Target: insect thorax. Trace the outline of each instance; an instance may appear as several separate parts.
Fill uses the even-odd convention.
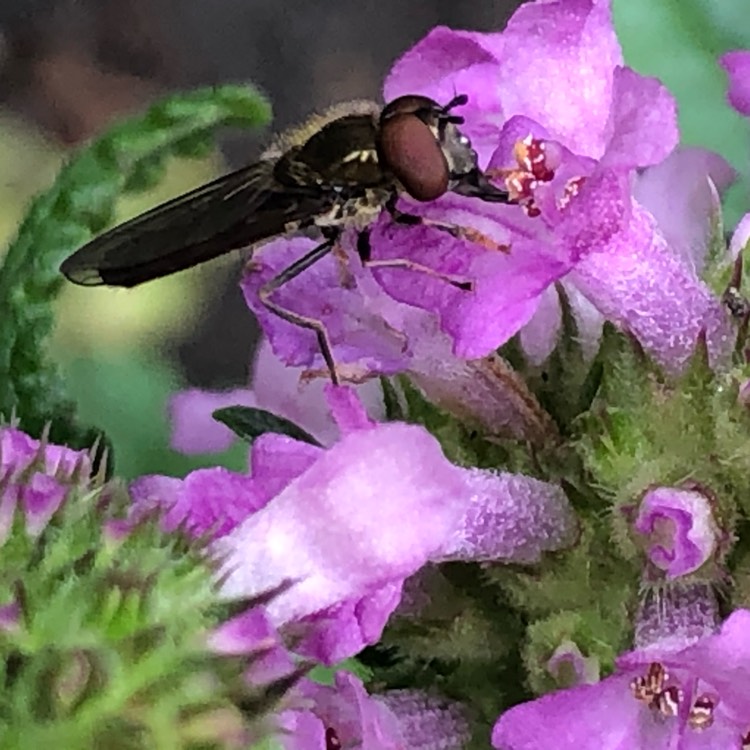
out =
[[[340,200],[326,213],[316,218],[315,225],[319,227],[332,227],[362,229],[374,222],[380,214],[386,202],[392,194],[391,190],[372,188],[365,191],[364,195]]]

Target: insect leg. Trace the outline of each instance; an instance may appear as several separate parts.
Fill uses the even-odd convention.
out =
[[[470,292],[473,288],[473,282],[462,277],[450,274],[443,273],[424,265],[406,258],[396,258],[371,260],[371,246],[369,229],[363,229],[357,237],[357,251],[364,267],[372,268],[402,268],[422,273],[446,282],[459,289]]]
[[[396,206],[397,197],[393,195],[384,206],[395,222],[402,225],[411,226],[423,225],[432,227],[445,232],[458,239],[463,239],[491,250],[503,252],[509,252],[509,247],[496,242],[488,236],[472,228],[435,221],[401,211]]]
[[[339,384],[329,339],[324,324],[319,320],[296,313],[278,304],[271,299],[273,293],[295,278],[327,254],[332,250],[338,238],[338,232],[328,236],[325,241],[313,249],[267,282],[259,289],[258,296],[261,303],[269,310],[282,319],[294,325],[314,331],[316,335],[319,347],[334,384]]]

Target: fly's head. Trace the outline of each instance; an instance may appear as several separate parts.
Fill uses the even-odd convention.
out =
[[[478,167],[477,155],[468,138],[459,128],[465,119],[453,113],[454,108],[467,104],[468,97],[459,94],[444,107],[426,96],[408,95],[397,98],[385,106],[381,113],[378,145],[381,162],[394,173],[410,196],[421,201],[432,201],[449,191],[491,202],[508,202],[508,193],[493,186]]]

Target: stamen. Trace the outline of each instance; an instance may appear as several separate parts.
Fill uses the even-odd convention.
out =
[[[702,731],[712,726],[714,719],[714,713],[716,706],[716,699],[708,694],[704,694],[696,698],[689,712],[688,721],[689,726],[697,731]]]
[[[670,718],[678,715],[680,705],[684,697],[682,690],[676,685],[667,685],[669,678],[669,673],[663,665],[657,662],[653,662],[649,666],[644,676],[635,678],[631,681],[630,686],[633,696],[663,717]]]
[[[325,734],[326,746],[326,750],[341,750],[342,745],[339,739],[336,731],[332,727],[327,727]]]
[[[577,196],[581,187],[585,182],[586,178],[582,176],[572,178],[566,183],[562,197],[558,200],[557,204],[559,209],[565,208],[573,197]]]
[[[665,717],[670,718],[677,716],[679,711],[679,706],[683,697],[682,691],[676,686],[670,686],[656,696],[654,706],[661,715]]]
[[[490,178],[497,177],[504,179],[511,202],[521,205],[526,214],[531,217],[540,216],[541,210],[534,202],[534,192],[540,183],[550,182],[555,177],[555,171],[550,165],[546,142],[529,135],[515,143],[513,152],[518,168],[504,169],[491,169],[486,171],[486,176]]]
[[[657,697],[664,689],[669,676],[668,672],[663,665],[657,662],[654,662],[650,664],[644,677],[638,677],[633,679],[630,684],[631,690],[636,700],[644,702],[648,705],[652,705]]]

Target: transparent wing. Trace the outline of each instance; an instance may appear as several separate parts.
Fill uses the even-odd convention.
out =
[[[273,174],[274,162],[263,161],[224,176],[159,206],[96,237],[64,261],[59,269],[72,282],[86,286],[109,285],[130,287],[197,265],[228,252],[283,233],[288,223],[309,219],[328,209],[334,203],[330,194],[308,188],[283,186],[275,182]]]

